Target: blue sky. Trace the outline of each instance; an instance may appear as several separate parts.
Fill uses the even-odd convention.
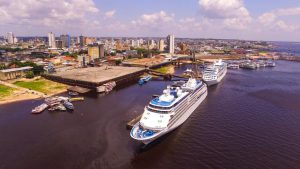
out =
[[[68,33],[74,36],[82,34],[88,36],[165,36],[172,33],[179,37],[204,38],[230,38],[256,40],[271,40],[300,41],[300,0],[48,0],[32,2],[32,0],[14,0],[6,1],[0,0],[0,34],[4,35],[11,30],[18,36],[22,36],[35,35],[39,36],[44,35],[51,31],[58,35],[64,33]]]

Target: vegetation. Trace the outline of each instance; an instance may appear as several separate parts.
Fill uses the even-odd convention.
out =
[[[0,98],[2,98],[8,96],[12,93],[14,89],[3,85],[0,85]]]
[[[32,62],[27,62],[13,61],[15,62],[11,62],[9,65],[9,67],[13,66],[13,65],[17,67],[24,67],[29,66],[33,67],[33,74],[35,75],[39,75],[43,73],[44,71],[44,70],[43,66],[40,66]]]
[[[174,66],[166,66],[162,67],[155,70],[157,71],[164,74],[173,74],[174,72]]]
[[[26,73],[25,77],[29,79],[35,78],[34,77],[34,73],[31,71],[30,71]]]
[[[121,64],[123,62],[120,60],[116,60],[115,63],[117,66]]]
[[[58,90],[62,90],[67,88],[67,86],[62,84],[57,83],[41,78],[42,79],[38,79],[31,81],[18,81],[14,83],[17,86],[25,88],[32,90],[33,90],[47,94],[51,94],[56,92]]]
[[[158,50],[150,50],[143,48],[136,48],[133,50],[136,50],[139,56],[144,57],[144,58],[149,56],[147,55],[151,53],[155,55],[162,53]]]
[[[4,64],[0,64],[0,70],[7,69],[6,65]]]
[[[0,50],[3,50],[7,52],[16,52],[24,50],[25,49],[17,48],[4,47],[0,47]]]

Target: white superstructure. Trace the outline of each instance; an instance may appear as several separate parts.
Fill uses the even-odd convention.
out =
[[[208,86],[214,85],[220,82],[225,76],[227,72],[227,64],[221,60],[219,60],[215,62],[213,63],[215,64],[207,66],[203,72],[203,79]]]
[[[197,81],[195,78],[191,78],[186,82],[182,81],[176,82],[171,86],[168,86],[166,90],[164,90],[162,95],[154,99],[145,107],[144,112],[140,121],[136,124],[135,124],[130,133],[131,137],[144,143],[147,144],[175,129],[187,120],[194,111],[202,102],[206,98],[207,94],[207,85],[201,81]]]

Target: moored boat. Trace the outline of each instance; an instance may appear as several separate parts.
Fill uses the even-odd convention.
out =
[[[70,110],[74,110],[74,106],[71,102],[67,101],[64,101],[63,105],[68,109]]]
[[[164,90],[162,95],[152,100],[145,108],[141,120],[134,125],[129,135],[134,139],[143,142],[144,144],[148,144],[159,138],[164,135],[172,131],[185,122],[195,110],[203,101],[207,95],[207,85],[201,81],[197,80],[193,77],[186,81],[181,81],[175,82],[172,86],[168,86],[166,90]]]
[[[227,70],[227,64],[221,60],[217,60],[219,61],[214,62],[214,64],[206,67],[203,72],[203,81],[209,86],[217,84],[226,76]]]
[[[45,109],[49,107],[49,105],[44,103],[42,104],[41,105],[36,107],[32,110],[32,114],[38,114],[42,113]]]
[[[75,98],[70,98],[69,100],[70,102],[79,101],[84,101],[84,97],[77,97]]]
[[[152,79],[152,76],[150,75],[143,77],[139,80],[138,84],[139,82],[139,85],[142,85],[146,83]]]

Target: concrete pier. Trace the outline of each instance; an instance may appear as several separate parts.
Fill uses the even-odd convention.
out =
[[[113,81],[117,82],[117,86],[123,83],[131,81],[139,78],[139,76],[143,74],[145,72],[145,68],[131,67],[130,67],[108,66],[110,67],[97,67],[83,68],[71,70],[63,72],[59,72],[52,74],[47,74],[43,75],[46,79],[73,86],[78,86],[90,89],[95,89],[100,86],[104,84]]]

